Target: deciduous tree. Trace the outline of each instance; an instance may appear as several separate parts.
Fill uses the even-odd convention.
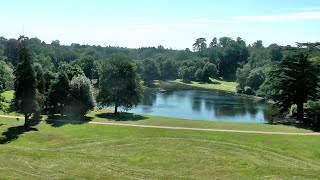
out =
[[[133,65],[132,61],[128,56],[122,55],[113,55],[112,57],[104,62],[102,68],[102,73],[100,79],[100,84],[98,98],[98,102],[103,106],[114,106],[115,108],[114,114],[118,112],[118,107],[122,107],[127,110],[138,104],[140,100],[142,88],[140,83],[140,79],[134,65]]]

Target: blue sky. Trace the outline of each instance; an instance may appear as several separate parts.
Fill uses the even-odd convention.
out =
[[[214,37],[228,36],[233,38],[241,37],[250,44],[256,40],[262,40],[266,46],[273,42],[282,45],[293,45],[297,42],[311,42],[320,41],[320,1],[316,0],[219,0],[117,0],[110,1],[106,0],[11,0],[0,1],[0,35],[9,38],[16,38],[23,33],[30,37],[37,37],[48,43],[57,39],[63,44],[75,43],[106,46],[142,47],[163,45],[167,48],[180,49],[190,48],[194,42],[196,38],[203,37],[209,41]]]

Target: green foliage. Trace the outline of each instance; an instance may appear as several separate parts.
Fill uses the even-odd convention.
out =
[[[252,48],[259,49],[263,49],[264,48],[262,40],[258,40],[252,44]]]
[[[313,124],[318,127],[320,127],[320,100],[316,101],[308,101],[306,106],[308,107],[305,109],[305,113],[306,117],[311,119]]]
[[[82,58],[81,59],[79,64],[83,71],[86,77],[88,77],[90,79],[98,79],[98,72],[97,65],[96,65],[93,57],[89,55],[87,56],[86,56]]]
[[[20,42],[18,40],[14,39],[10,39],[6,42],[5,47],[4,55],[8,58],[8,62],[12,64],[15,68],[16,67],[19,61],[19,54],[18,56],[19,48],[19,44]]]
[[[253,90],[258,90],[260,86],[261,86],[265,79],[265,75],[262,69],[261,68],[257,68],[252,70],[251,71],[249,75],[246,80],[246,86],[250,86]]]
[[[68,77],[65,72],[60,72],[58,77],[59,78],[51,82],[52,83],[49,90],[46,105],[47,103],[47,111],[51,114],[60,113],[58,114],[63,114],[66,112],[66,108],[69,102],[69,95],[70,83]]]
[[[142,62],[143,66],[143,70],[142,77],[145,85],[148,86],[152,86],[154,80],[158,79],[160,76],[160,72],[159,68],[155,62],[156,61],[146,59]]]
[[[219,75],[227,79],[234,78],[236,73],[237,68],[246,63],[249,55],[248,49],[245,42],[239,38],[235,41],[230,38],[224,37],[225,38],[220,38],[219,49],[219,66],[218,64],[219,70]]]
[[[179,68],[179,77],[182,78],[183,82],[185,83],[189,83],[191,80],[189,68],[187,66],[183,66]]]
[[[70,64],[66,62],[62,62],[61,64],[60,62],[59,68],[59,72],[63,72],[67,74],[69,80],[70,80],[75,76],[84,75],[84,73],[82,69],[79,65],[75,64]]]
[[[218,71],[216,67],[213,63],[208,62],[204,65],[203,70],[203,80],[204,82],[208,82],[209,80],[209,78],[216,78],[218,73]]]
[[[22,112],[25,116],[25,126],[29,126],[29,122],[28,119],[31,115],[37,111],[38,107],[37,108],[36,93],[36,80],[35,73],[33,65],[33,61],[32,57],[31,52],[28,46],[27,39],[23,37],[20,37],[19,50],[19,62],[14,73],[15,74],[15,78],[14,91],[15,89],[14,98],[14,105],[17,112]]]
[[[191,80],[201,82],[208,82],[211,80],[208,78],[213,78],[217,76],[217,69],[215,65],[211,63],[210,63],[208,58],[195,58],[190,60],[184,61],[182,62],[178,71],[178,74],[181,79],[183,79],[184,82],[190,82]]]
[[[69,112],[69,113],[78,115],[82,117],[83,116],[90,110],[92,110],[95,106],[95,100],[93,94],[92,86],[90,81],[87,77],[83,76],[74,76],[70,83],[69,96],[68,108]]]
[[[206,52],[207,48],[206,39],[204,38],[199,38],[195,40],[197,41],[193,44],[193,49],[194,51],[199,53],[200,57],[202,57],[206,56]]]
[[[51,85],[51,83],[52,85],[57,78],[57,74],[49,70],[45,70],[43,74],[43,75],[45,86],[44,85],[45,89],[44,87],[46,93],[48,93]]]
[[[271,99],[276,102],[276,105],[284,112],[288,111],[292,104],[297,104],[297,118],[301,120],[303,117],[303,103],[307,102],[307,100],[314,99],[316,96],[316,90],[318,87],[318,83],[319,81],[316,70],[309,60],[308,61],[308,56],[302,53],[298,53],[285,57],[282,61],[275,63],[267,77],[267,79],[263,85],[262,88],[267,98]]]
[[[40,64],[41,65],[43,69],[52,71],[56,68],[55,67],[51,59],[51,57],[43,53],[40,53],[40,54],[36,56],[35,62]],[[39,48],[41,48],[40,46]]]
[[[103,106],[115,106],[115,113],[117,113],[117,108],[121,106],[126,110],[127,110],[138,104],[140,100],[142,88],[140,83],[140,79],[134,65],[133,65],[132,61],[128,56],[122,55],[113,55],[112,57],[104,62],[102,66],[102,70],[100,80],[100,84],[98,98],[98,102]]]
[[[242,67],[244,68],[238,68],[236,72],[237,81],[239,84],[239,88],[240,92],[244,90],[244,88],[247,84],[245,83],[247,83],[247,79],[250,73],[251,69],[250,65],[248,64],[247,64]]]
[[[270,57],[271,61],[280,61],[283,57],[282,51],[281,47],[276,44],[272,44],[266,49],[268,49],[268,53]]]
[[[34,66],[36,76],[37,84],[37,90],[40,92],[38,93],[44,94],[45,92],[45,85],[46,83],[44,78],[42,66],[39,64]]]
[[[173,80],[177,78],[177,68],[175,63],[174,60],[170,59],[166,59],[166,60],[161,61],[159,67],[160,65],[160,71],[161,79],[164,80]]]
[[[13,71],[12,68],[3,61],[0,58],[0,90],[9,90],[13,89],[14,81]]]
[[[204,74],[204,71],[202,69],[198,69],[195,73],[195,75],[194,75],[196,80],[200,82],[202,82]]]

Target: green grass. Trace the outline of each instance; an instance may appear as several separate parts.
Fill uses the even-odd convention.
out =
[[[218,129],[237,130],[259,131],[274,132],[292,132],[303,133],[314,132],[306,127],[299,127],[283,125],[262,124],[248,123],[226,122],[213,121],[197,120],[192,120],[172,118],[155,116],[145,115],[139,115],[127,113],[123,113],[122,116],[114,116],[110,110],[101,110],[97,111],[93,111],[87,115],[92,121],[101,122],[114,122],[126,124],[148,125],[163,126],[179,127],[198,128]]]
[[[215,79],[214,82],[218,82],[219,84],[212,83],[210,84],[206,84],[193,81],[190,82],[192,83],[183,83],[181,79],[175,79],[177,80],[169,81],[175,83],[182,84],[195,87],[212,90],[216,90],[223,91],[227,92],[236,93],[236,86],[239,85],[235,82],[231,82],[219,80]]]
[[[18,126],[24,123],[13,119],[6,119],[0,118],[0,142],[5,144],[0,144],[0,159],[1,165],[0,170],[1,178],[6,179],[136,179],[318,179],[320,175],[320,136],[298,136],[250,134],[194,131],[144,128],[85,124],[49,124],[42,122],[37,126],[37,130],[28,131]],[[20,134],[16,137],[13,133]]]

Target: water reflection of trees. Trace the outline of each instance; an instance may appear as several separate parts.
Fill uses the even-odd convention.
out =
[[[198,97],[199,96],[195,96],[193,97],[192,98],[192,110],[198,112],[202,111],[201,110],[202,98]]]
[[[205,106],[206,110],[214,110],[217,117],[218,116],[243,116],[250,115],[253,119],[259,110],[254,103],[247,100],[238,98],[228,99],[223,98],[221,99],[215,99],[214,101],[209,99],[205,99]]]
[[[156,93],[158,93],[150,90],[148,90],[144,92],[142,97],[141,104],[143,105],[152,106],[155,102],[157,97]]]
[[[212,112],[215,117],[222,117],[245,118],[242,120],[248,120],[252,119],[259,120],[270,119],[270,116],[267,115],[270,106],[265,104],[242,98],[238,98],[233,96],[217,94],[208,92],[188,91],[175,91],[161,92],[149,91],[144,93],[141,103],[141,105],[144,105],[145,112],[147,108],[150,111],[158,100],[159,99],[161,103],[164,102],[164,104],[176,104],[180,106],[185,106],[191,109],[185,109],[197,113],[201,113],[212,115]],[[174,106],[172,111],[175,111]]]

